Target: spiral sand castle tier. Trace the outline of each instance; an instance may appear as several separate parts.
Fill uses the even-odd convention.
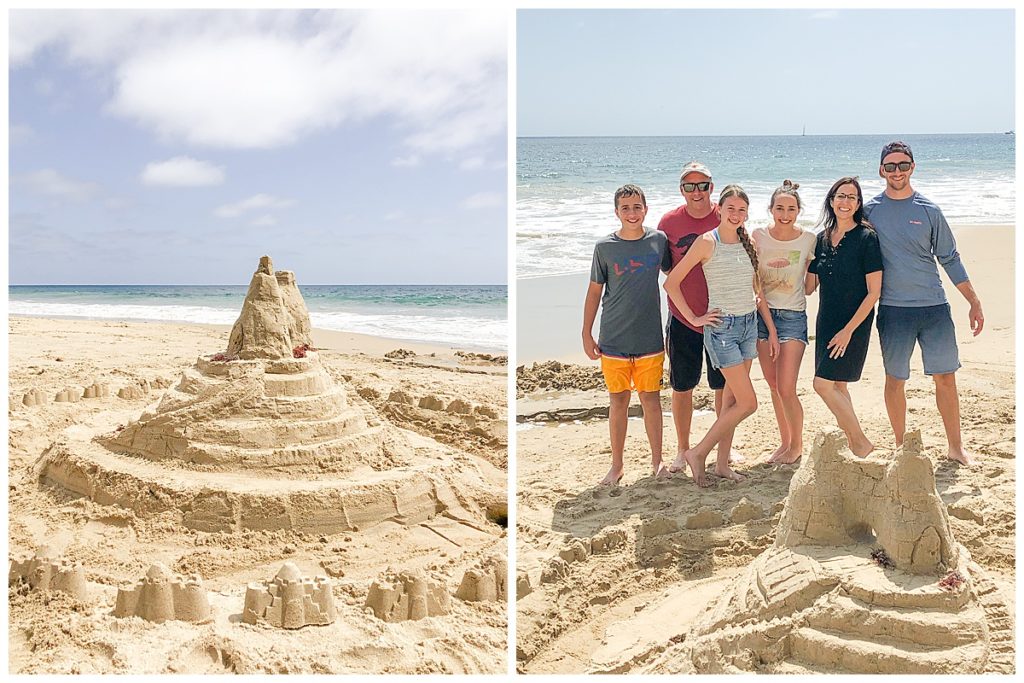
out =
[[[202,356],[182,373],[181,380],[133,422],[118,431],[99,433],[79,426],[68,430],[44,453],[37,465],[41,483],[105,504],[125,507],[142,516],[175,512],[183,525],[197,530],[229,532],[252,529],[286,529],[322,533],[359,530],[386,520],[412,525],[453,508],[468,508],[476,518],[502,487],[495,474],[464,464],[452,449],[384,421],[368,403],[336,381],[324,370],[311,342],[309,314],[291,271],[274,272],[269,257],[263,257],[253,276],[241,311],[224,352]]]
[[[683,644],[664,653],[648,670],[664,671],[678,668],[680,654],[692,660],[692,669],[702,673],[744,670],[805,671],[841,671],[857,673],[963,673],[1012,671],[1013,622],[1009,612],[997,596],[994,585],[951,534],[945,508],[937,492],[931,462],[921,454],[920,432],[909,434],[894,460],[854,458],[840,433],[819,434],[810,457],[793,478],[773,546],[761,554],[697,622]]]

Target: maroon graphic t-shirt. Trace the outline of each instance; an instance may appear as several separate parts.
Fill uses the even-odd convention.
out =
[[[684,205],[668,212],[662,217],[658,225],[658,230],[664,232],[668,240],[668,248],[667,257],[671,257],[671,262],[664,264],[673,267],[681,261],[697,237],[716,228],[720,222],[720,213],[718,204],[712,204],[712,211],[704,218],[696,219],[688,214]],[[681,282],[680,289],[695,316],[701,316],[707,312],[708,300],[708,291],[705,276],[702,268],[698,263]],[[686,321],[673,302],[669,299],[668,303],[671,314],[678,320],[694,331],[703,332],[702,327],[695,327]]]

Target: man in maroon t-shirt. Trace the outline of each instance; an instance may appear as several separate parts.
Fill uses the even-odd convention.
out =
[[[715,410],[721,412],[725,380],[721,372],[713,367],[703,344],[703,329],[691,326],[669,299],[670,316],[666,331],[666,349],[670,362],[670,374],[672,389],[672,411],[677,437],[677,457],[670,468],[672,472],[685,471],[686,464],[681,455],[690,447],[690,431],[693,411],[692,392],[700,378],[702,363],[706,362],[708,384],[715,392]],[[690,161],[683,167],[680,177],[680,191],[686,201],[683,205],[664,214],[657,228],[667,234],[669,248],[662,267],[667,271],[680,262],[698,236],[717,227],[720,222],[719,206],[711,200],[713,185],[710,171],[702,162]],[[702,315],[707,312],[708,292],[703,269],[698,265],[683,279],[680,289],[696,316]],[[718,444],[719,451],[730,451],[734,433],[730,432]]]

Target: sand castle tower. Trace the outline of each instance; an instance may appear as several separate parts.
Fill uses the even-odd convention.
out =
[[[37,465],[39,481],[103,503],[128,507],[141,516],[175,511],[184,526],[203,531],[275,530],[290,529],[320,533],[350,532],[387,520],[415,525],[449,508],[470,508],[476,517],[484,517],[474,500],[492,500],[499,471],[485,481],[480,466],[466,467],[451,449],[385,422],[368,403],[329,375],[311,344],[309,314],[291,271],[274,271],[269,256],[261,258],[224,351],[200,356],[192,367],[185,369],[178,383],[122,430],[88,434],[82,427],[66,431],[43,455]],[[458,484],[450,483],[458,471]]]
[[[892,459],[876,454],[861,460],[850,453],[840,432],[818,434],[811,454],[793,478],[775,540],[697,621],[683,644],[674,646],[649,667],[650,672],[678,668],[679,656],[691,660],[693,670],[700,673],[763,670],[799,672],[827,670],[860,673],[963,673],[1012,671],[1013,618],[980,567],[972,562],[966,549],[953,539],[943,503],[937,494],[931,462],[922,453],[920,432],[911,433]]]
[[[83,601],[87,598],[87,584],[84,568],[78,563],[59,556],[50,546],[42,546],[33,554],[22,555],[11,560],[9,570],[9,584],[25,583],[31,590],[54,591],[61,591]]]
[[[432,616],[447,614],[450,610],[450,597],[444,585],[429,577],[424,571],[403,571],[396,574],[389,571],[372,583],[364,606],[371,609],[376,617],[384,621],[393,622],[408,620],[417,620]]]
[[[119,589],[113,614],[117,617],[138,616],[145,620],[160,623],[170,620],[176,620],[200,623],[207,621],[211,618],[211,611],[206,592],[203,588],[198,576],[184,578],[174,575],[164,564],[157,562],[150,567],[145,576],[132,587]]]
[[[242,621],[249,624],[266,623],[279,628],[294,629],[309,625],[325,625],[333,622],[337,615],[331,591],[331,584],[327,577],[319,576],[311,579],[303,576],[295,564],[286,561],[272,580],[262,584],[249,584],[246,593]]]
[[[504,602],[507,598],[507,561],[501,556],[490,556],[485,558],[476,565],[465,572],[455,596],[465,601],[477,602],[482,601],[497,601]]]

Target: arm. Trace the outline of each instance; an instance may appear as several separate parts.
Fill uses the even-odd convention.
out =
[[[829,341],[827,348],[831,349],[830,358],[835,358],[843,356],[854,331],[866,318],[873,309],[880,296],[883,272],[879,270],[865,275],[868,292],[864,299],[848,323]]]
[[[688,322],[696,327],[700,327],[706,324],[715,325],[719,319],[718,310],[710,311],[701,317],[696,317],[680,291],[680,286],[683,280],[693,268],[707,260],[710,256],[713,247],[710,238],[706,239],[704,234],[693,243],[684,257],[669,273],[663,285],[669,298]]]
[[[600,350],[592,335],[592,330],[597,314],[603,290],[604,284],[591,281],[586,294],[583,317],[583,326],[582,335],[584,351],[591,360],[597,360],[600,356]]]
[[[970,326],[974,336],[980,334],[984,326],[984,317],[980,300],[974,290],[969,280],[966,280],[956,285],[957,288],[964,297],[970,306],[969,315]]]
[[[768,330],[769,353],[772,358],[776,358],[780,350],[780,344],[778,338],[776,329],[770,313],[769,307],[765,298],[759,295],[757,298],[757,309]]]
[[[805,276],[804,285],[805,295],[810,295],[814,293],[818,286],[818,278],[815,273],[807,272]]]

